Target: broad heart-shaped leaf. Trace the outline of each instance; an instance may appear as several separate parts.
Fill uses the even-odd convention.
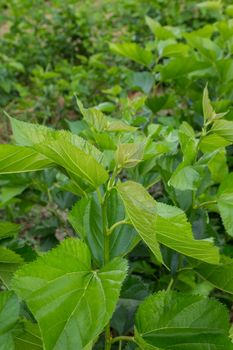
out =
[[[11,279],[14,273],[23,263],[24,262],[21,256],[17,254],[13,251],[4,247],[0,247],[0,280],[7,286],[11,285],[10,284]]]
[[[162,260],[158,242],[185,255],[213,264],[218,264],[219,260],[219,255],[217,247],[215,247],[209,242],[202,240],[196,240],[193,238],[191,226],[184,212],[180,209],[176,207],[157,202],[150,196],[142,185],[128,180],[127,182],[116,185],[124,204],[128,215],[133,225],[141,237],[158,259]]]
[[[14,146],[16,145],[0,144],[0,174],[5,174],[16,173],[36,171],[44,169],[50,167],[53,162],[46,157],[40,154],[34,150],[26,147]]]
[[[230,258],[225,256],[221,256],[220,263],[219,265],[214,265],[206,263],[194,261],[192,259],[188,259],[193,269],[203,278],[208,281],[212,284],[217,288],[226,292],[233,294],[233,259]]]
[[[12,335],[12,330],[16,323],[19,316],[19,303],[16,296],[13,292],[10,291],[0,292],[0,349],[3,350],[5,349],[10,350],[15,350],[14,343]]]
[[[0,240],[5,238],[14,237],[18,232],[20,228],[20,225],[13,223],[4,221],[0,222]]]
[[[136,329],[136,339],[139,344],[150,345],[156,349],[173,350],[232,350],[233,346],[228,335],[229,333],[229,319],[227,309],[220,303],[216,300],[207,298],[200,296],[187,294],[187,295],[174,292],[168,292],[162,291],[147,298],[140,306],[137,313],[135,325]]]
[[[226,230],[229,235],[233,236],[233,173],[230,173],[222,182],[219,188],[218,193],[218,198],[217,203],[223,223],[224,226]]]
[[[14,139],[17,145],[24,146],[33,146],[37,144],[42,144],[45,142],[49,142],[53,141],[60,140],[72,143],[72,144],[93,157],[99,162],[101,162],[103,157],[102,153],[94,146],[84,139],[80,137],[65,130],[56,130],[40,125],[24,122],[10,117],[11,125]]]
[[[13,281],[12,286],[20,297],[25,300],[33,314],[38,322],[42,336],[45,350],[80,350],[99,335],[110,318],[115,308],[119,295],[121,286],[127,271],[127,266],[126,261],[120,258],[114,259],[98,271],[93,271],[91,265],[91,255],[86,245],[82,241],[70,238],[62,242],[59,246],[43,256],[36,261],[25,266],[16,273]]]
[[[104,183],[108,179],[108,174],[102,165],[97,162],[95,158],[81,150],[71,143],[69,141],[60,139],[56,141],[50,142],[45,142],[42,144],[38,144],[34,146],[37,151],[47,157],[52,162],[66,169],[66,171],[74,177],[77,177],[85,181],[95,188]]]
[[[114,52],[130,59],[138,63],[143,65],[148,66],[152,63],[153,59],[153,56],[151,52],[141,47],[137,44],[136,43],[124,42],[126,43],[118,44],[114,43],[110,43],[110,49]]]

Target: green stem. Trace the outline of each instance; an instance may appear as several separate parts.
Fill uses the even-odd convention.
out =
[[[111,340],[111,344],[113,344],[117,342],[123,342],[121,341],[130,342],[135,342],[135,341],[134,337],[130,336],[119,336],[117,337],[116,337]]]
[[[104,241],[104,262],[106,265],[109,261],[109,245],[110,241],[108,233],[108,228],[107,209],[107,201],[109,193],[108,191],[107,191],[102,202],[102,221],[103,225]],[[105,328],[105,350],[110,350],[111,348],[111,340],[110,323],[108,323]]]
[[[110,258],[110,240],[108,224],[107,209],[107,201],[110,194],[110,192],[114,185],[115,181],[115,179],[118,173],[118,169],[115,169],[107,185],[107,189],[101,204],[102,210],[102,221],[103,225],[104,243],[104,263],[106,264],[109,262]],[[105,330],[105,350],[111,350],[111,337],[110,322],[106,325]]]
[[[217,202],[217,200],[210,200],[212,201],[208,201],[200,203],[198,207],[202,207],[207,205],[216,204]]]
[[[171,279],[166,290],[167,292],[171,290],[174,283],[174,279],[172,277]]]
[[[130,223],[128,221],[124,219],[125,220],[121,220],[112,225],[108,230],[108,235],[112,235],[111,234],[114,230],[116,228],[121,225],[128,224]]]

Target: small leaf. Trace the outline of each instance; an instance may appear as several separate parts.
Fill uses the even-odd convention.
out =
[[[214,118],[215,114],[215,112],[211,104],[209,97],[207,85],[204,89],[203,96],[202,105],[203,109],[203,113],[205,122]]]
[[[167,292],[163,291],[153,295],[146,299],[139,307],[136,317],[136,341],[140,344],[151,345],[153,347],[166,350],[174,349],[197,350],[207,349],[212,350],[233,349],[233,345],[230,340],[229,335],[229,319],[227,309],[220,303],[216,300],[194,295],[187,295],[175,292]]]
[[[152,63],[153,59],[153,56],[151,52],[139,46],[138,44],[134,43],[128,43],[127,42],[120,44],[110,43],[110,49],[114,52],[130,59],[138,63],[143,65],[148,66]]]
[[[25,300],[39,324],[41,331],[44,344],[46,350],[56,350],[60,349],[75,350],[81,350],[97,337],[111,317],[116,305],[119,295],[121,286],[127,271],[127,265],[124,259],[118,258],[114,259],[98,271],[94,271],[91,266],[91,255],[86,245],[79,240],[73,239],[65,239],[58,247],[41,257],[36,261],[26,265],[16,273],[12,284],[18,295]]]
[[[116,162],[119,168],[128,168],[135,167],[143,158],[144,148],[144,144],[134,143],[130,143],[126,144],[119,144],[117,149],[116,156]]]

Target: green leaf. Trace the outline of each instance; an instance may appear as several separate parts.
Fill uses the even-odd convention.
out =
[[[126,181],[128,182],[121,183],[117,185],[117,190],[123,202],[128,216],[132,224],[142,239],[148,246],[151,250],[160,263],[163,261],[159,245],[157,238],[157,234],[153,226],[155,219],[155,202],[142,185],[131,181]]]
[[[136,341],[140,344],[148,344],[157,349],[172,350],[170,349],[183,350],[204,350],[202,349],[214,350],[233,349],[233,345],[230,340],[229,335],[229,318],[227,310],[223,305],[216,300],[194,295],[187,295],[174,292],[167,292],[163,291],[149,297],[141,304],[137,312],[135,325],[136,329]]]
[[[219,260],[219,255],[217,247],[215,247],[209,242],[202,240],[195,240],[192,235],[192,230],[185,214],[181,209],[161,203],[156,202],[147,192],[144,187],[137,183],[128,181],[117,185],[117,189],[122,199],[128,215],[133,225],[141,237],[155,255],[158,260],[162,262],[158,242],[185,255],[213,264],[218,264]]]
[[[219,265],[213,265],[205,263],[201,263],[197,262],[193,263],[191,261],[191,265],[196,272],[203,278],[209,282],[214,286],[219,289],[228,293],[233,294],[233,259],[230,258],[225,256],[221,256],[220,263]]]
[[[175,38],[174,32],[173,28],[165,27],[161,26],[159,22],[153,19],[148,16],[146,16],[145,19],[146,19],[146,23],[156,38],[156,39],[161,40],[166,40],[171,38]]]
[[[42,350],[43,346],[39,329],[38,325],[27,320],[22,320],[15,328],[13,334],[15,348],[13,349],[18,350]]]
[[[134,43],[128,43],[127,42],[120,44],[110,43],[110,49],[114,52],[130,59],[138,63],[143,65],[148,66],[152,63],[153,59],[153,56],[151,52],[139,46],[138,44]]]
[[[144,148],[144,144],[134,143],[129,143],[127,144],[119,144],[116,153],[116,162],[119,168],[128,168],[135,167],[143,158]]]
[[[203,153],[210,152],[212,152],[220,148],[226,147],[227,146],[231,144],[231,142],[230,142],[223,137],[217,134],[218,133],[213,133],[211,134],[210,134],[201,138],[200,143],[200,148]]]
[[[86,243],[91,251],[93,257],[98,266],[102,266],[104,262],[104,244],[103,225],[102,208],[95,194],[88,198],[83,198],[76,203],[69,215],[69,220],[75,230]],[[138,237],[133,228],[126,225],[122,225],[114,230],[109,237],[109,250],[110,260],[118,256],[122,256],[129,252],[138,242]],[[116,191],[112,191],[108,199],[107,211],[108,215],[108,226],[110,227],[115,223],[124,219],[124,209]]]
[[[164,47],[163,52],[163,56],[166,57],[182,57],[187,56],[189,51],[190,51],[190,47],[188,45],[181,43],[175,43],[173,44],[169,44]]]
[[[72,175],[86,181],[88,183],[95,188],[104,183],[108,179],[108,174],[101,164],[98,163],[92,156],[87,154],[83,151],[79,149],[67,140],[59,140],[52,142],[45,142],[42,144],[38,144],[34,146],[35,149],[56,164],[64,168]]]
[[[221,137],[225,139],[228,142],[233,143],[233,121],[225,120],[221,119],[223,120],[216,120],[213,124],[212,128],[211,128],[210,132],[216,134]]]
[[[198,183],[198,181],[200,177],[199,173],[191,166],[185,166],[182,162],[176,169],[170,179],[168,183],[170,185],[171,185],[175,188],[183,191],[188,190],[193,190],[197,189]]]
[[[0,144],[0,174],[5,174],[16,173],[36,171],[44,169],[49,167],[53,164],[48,158],[29,148],[12,145],[4,144]]]
[[[183,155],[183,161],[184,161],[186,165],[191,164],[193,163],[196,157],[197,149],[197,141],[195,137],[195,133],[193,129],[187,122],[183,122],[180,127],[179,130],[179,140],[181,148]]]
[[[202,106],[203,110],[204,120],[206,122],[213,119],[215,115],[215,112],[211,104],[209,97],[207,85],[204,89],[203,95]]]
[[[103,157],[102,153],[95,147],[87,141],[80,137],[65,130],[56,130],[43,126],[35,124],[24,122],[10,117],[11,125],[14,139],[17,144],[21,146],[33,146],[38,144],[42,144],[46,142],[59,141],[72,143],[75,146],[86,153],[92,156],[99,162],[101,162]]]
[[[91,264],[91,255],[86,245],[79,240],[71,239],[67,239],[61,243],[58,247],[41,257],[36,261],[25,266],[16,273],[12,284],[18,295],[25,300],[38,322],[40,327],[45,349],[50,350],[66,349],[69,350],[80,350],[99,335],[110,318],[115,308],[119,295],[121,286],[127,271],[127,267],[126,263],[123,259],[119,258],[114,259],[98,271],[93,271]]]
[[[207,62],[203,62],[199,61],[194,57],[190,56],[192,57],[178,57],[171,60],[166,65],[162,65],[160,68],[162,81],[173,80],[177,80],[184,77],[187,77],[187,74],[203,70],[209,68],[209,63]]]
[[[215,62],[216,60],[221,58],[223,53],[220,47],[213,41],[208,38],[205,38],[198,35],[194,32],[195,33],[188,33],[184,35],[185,38],[190,46],[198,50],[199,53],[206,59]]]
[[[209,161],[208,162],[208,167],[211,173],[211,177],[215,184],[216,183],[220,183],[224,180],[228,173],[228,167],[227,163],[226,150],[223,148],[216,151],[215,151],[213,155]]]
[[[226,230],[229,235],[233,236],[233,173],[230,173],[229,175],[225,177],[220,186],[218,192],[218,198],[217,203],[223,223],[224,226]]]
[[[20,266],[24,261],[23,260],[20,255],[17,254],[9,249],[8,249],[4,247],[0,247],[0,278],[6,286],[9,286],[11,279],[12,278],[14,273]]]
[[[14,327],[16,323],[19,316],[19,304],[16,296],[13,292],[9,291],[5,291],[7,292],[1,292],[0,295],[0,349],[3,350],[5,349],[10,350],[15,350],[12,334],[13,327]]]
[[[8,222],[2,222],[4,221],[0,222],[0,239],[3,239],[16,236],[19,231],[20,227],[20,225],[14,223]]]

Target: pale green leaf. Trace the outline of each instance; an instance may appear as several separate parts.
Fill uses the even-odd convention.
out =
[[[102,153],[94,146],[84,139],[80,137],[65,130],[56,130],[40,125],[21,121],[10,117],[11,125],[14,139],[17,144],[21,146],[33,146],[37,144],[42,144],[45,142],[50,142],[58,140],[64,142],[66,141],[71,143],[86,153],[91,155],[99,162],[101,162],[103,157]]]
[[[34,146],[35,149],[56,164],[66,169],[70,173],[75,176],[84,180],[88,183],[95,188],[107,181],[108,175],[106,171],[101,164],[98,163],[95,158],[94,158],[75,146],[67,140],[58,140],[53,142],[45,142],[42,144],[38,144]]]
[[[136,143],[129,143],[127,144],[119,144],[116,153],[116,162],[119,168],[128,168],[135,167],[143,158],[144,148],[144,144]]]
[[[208,152],[212,152],[220,148],[222,148],[227,146],[231,144],[231,142],[230,142],[223,137],[221,136],[216,133],[211,133],[213,134],[210,134],[201,138],[199,146],[202,152],[204,153]]]
[[[139,307],[136,317],[136,342],[148,344],[157,349],[172,350],[170,349],[183,350],[229,350],[233,349],[233,345],[230,341],[229,335],[229,318],[227,310],[223,305],[216,300],[196,295],[187,295],[175,292],[168,292],[162,291],[147,298]]]
[[[0,174],[5,174],[16,173],[36,171],[44,169],[49,167],[54,163],[46,157],[40,154],[34,150],[26,147],[16,146],[15,145],[1,144],[0,147]]]
[[[121,286],[127,271],[127,266],[125,261],[121,258],[117,258],[111,261],[100,270],[96,271],[91,268],[91,255],[86,245],[79,240],[73,239],[67,239],[61,243],[58,247],[41,257],[36,261],[25,266],[16,273],[13,283],[13,287],[17,292],[21,298],[25,300],[39,324],[44,344],[44,349],[49,350],[80,350],[96,338],[109,320],[115,308],[119,295]]]
[[[208,162],[208,167],[210,171],[212,180],[215,182],[213,183],[220,183],[224,180],[228,173],[228,167],[227,163],[226,150],[223,148],[215,152],[214,153],[210,160]]]
[[[187,166],[189,164],[191,165],[194,161],[196,157],[197,149],[197,142],[195,137],[195,133],[193,129],[187,122],[183,122],[180,126],[178,136],[179,134],[179,140],[181,148],[183,155],[183,160]]]
[[[199,173],[191,166],[185,166],[182,162],[176,169],[170,179],[168,183],[174,187],[175,188],[183,191],[186,190],[193,190],[197,189],[198,181],[200,177]]]
[[[114,52],[130,59],[138,63],[143,65],[148,66],[152,63],[153,59],[153,56],[151,52],[139,46],[138,44],[125,42],[126,43],[118,44],[114,43],[110,43],[110,49]]]
[[[213,124],[212,128],[211,128],[210,132],[218,135],[225,139],[227,142],[232,143],[233,143],[233,121],[226,120],[222,119],[218,120],[216,120]]]
[[[161,40],[166,40],[171,38],[175,38],[175,32],[173,28],[169,28],[167,25],[166,27],[162,26],[161,25],[159,22],[154,19],[153,19],[148,16],[146,16],[145,19],[146,19],[146,23],[156,38],[156,39]]]
[[[141,237],[155,255],[161,262],[161,257],[158,242],[185,255],[195,258],[199,260],[214,264],[218,264],[219,260],[219,255],[217,247],[214,247],[212,243],[202,240],[196,240],[193,238],[191,226],[184,212],[179,208],[156,202],[148,193],[142,185],[130,181],[128,181],[117,185],[117,189],[123,201],[128,215],[133,225]]]
[[[214,118],[215,114],[215,112],[211,104],[209,97],[207,85],[204,89],[202,103],[203,113],[205,122],[206,122]]]
[[[126,181],[128,182],[118,184],[117,189],[122,199],[128,216],[133,225],[138,233],[142,239],[148,246],[157,258],[159,262],[162,262],[162,256],[160,250],[159,244],[157,238],[157,234],[153,226],[155,218],[155,202],[142,185],[131,181]]]

